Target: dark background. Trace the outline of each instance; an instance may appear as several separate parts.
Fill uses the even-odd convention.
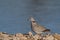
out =
[[[52,30],[52,32],[55,32],[60,33],[60,0],[0,0],[0,32],[14,33],[18,33],[18,32],[22,33],[26,33],[30,31],[31,31],[30,25],[30,21],[26,20],[29,19],[30,16],[33,16],[39,24],[40,24]]]

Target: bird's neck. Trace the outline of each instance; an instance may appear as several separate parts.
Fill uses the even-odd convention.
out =
[[[36,21],[32,21],[31,23],[33,26],[37,25]]]

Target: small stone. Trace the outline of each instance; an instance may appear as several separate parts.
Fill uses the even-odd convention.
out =
[[[36,40],[37,40],[42,38],[40,35],[36,34],[36,35],[32,37]]]
[[[29,32],[29,36],[33,36],[32,32]]]
[[[47,35],[46,38],[46,40],[54,40],[54,37],[51,35]]]

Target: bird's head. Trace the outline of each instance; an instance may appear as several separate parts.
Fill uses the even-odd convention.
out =
[[[31,16],[29,20],[32,22],[35,22],[35,19],[32,17]]]
[[[27,19],[27,20],[33,23],[36,23],[35,19],[31,16]]]

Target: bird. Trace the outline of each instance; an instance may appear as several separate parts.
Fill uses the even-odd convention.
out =
[[[48,29],[45,27],[41,25],[39,25],[33,17],[30,17],[31,25],[31,27],[32,31],[38,34],[40,34],[44,32],[50,32],[50,29]]]

